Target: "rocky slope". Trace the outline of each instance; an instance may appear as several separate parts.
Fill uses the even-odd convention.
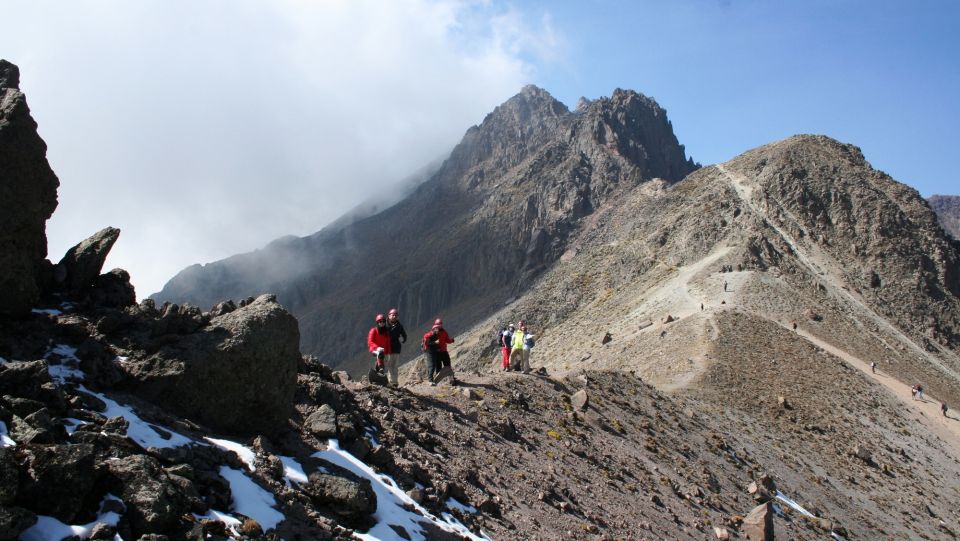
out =
[[[952,235],[954,239],[960,239],[960,196],[938,195],[934,195],[927,199],[931,207],[936,213],[940,222],[944,229],[948,234]]]
[[[311,237],[281,239],[259,251],[184,270],[153,297],[157,300],[208,306],[225,298],[236,298],[271,292],[300,319],[303,349],[334,365],[356,358],[365,366],[363,337],[375,313],[396,305],[410,330],[421,328],[441,313],[453,328],[464,328],[528,287],[529,283],[564,252],[569,240],[595,211],[653,177],[676,181],[697,167],[685,157],[665,113],[653,100],[631,91],[616,90],[612,97],[591,102],[572,112],[541,89],[530,86],[497,108],[478,126],[471,128],[438,171],[409,197],[381,213],[350,224],[330,227]]]

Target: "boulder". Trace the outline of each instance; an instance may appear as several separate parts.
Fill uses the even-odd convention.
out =
[[[169,531],[177,526],[181,515],[190,510],[189,503],[182,493],[180,488],[171,480],[155,458],[145,455],[134,455],[105,462],[110,493],[117,495],[127,507],[125,517],[129,522],[134,535],[138,537],[144,534]]]
[[[774,541],[774,534],[773,511],[770,503],[766,502],[756,507],[743,519],[742,531],[748,540],[755,541]]]
[[[864,445],[858,443],[851,449],[850,454],[868,464],[871,464],[873,461],[872,453],[869,448]]]
[[[21,470],[18,503],[23,505],[40,514],[52,516],[70,525],[80,512],[87,496],[94,489],[95,463],[95,453],[93,445],[83,444],[70,444],[68,445],[32,446],[24,448],[25,465]]]
[[[121,308],[136,304],[136,295],[134,287],[130,282],[130,276],[125,270],[117,268],[97,277],[90,292],[91,301],[97,306]]]
[[[272,295],[263,295],[250,303],[232,312],[211,319],[209,325],[194,333],[182,336],[145,359],[131,360],[121,366],[129,377],[129,383],[139,395],[172,411],[223,432],[273,434],[284,427],[291,411],[297,380],[297,367],[301,357],[299,350],[299,332],[297,320],[279,304]]]
[[[37,517],[33,512],[19,507],[6,507],[0,504],[0,541],[12,541],[20,539],[20,533],[37,523]]]
[[[377,505],[376,495],[369,480],[361,478],[345,470],[331,468],[329,464],[324,464],[324,470],[318,470],[308,475],[308,483],[302,486],[303,490],[309,495],[315,504],[328,507],[335,513],[348,520],[360,521],[376,511]],[[325,470],[337,473],[324,473]]]
[[[19,475],[13,451],[11,448],[6,448],[0,447],[0,506],[12,503],[17,498],[19,487]]]
[[[119,237],[120,229],[108,227],[101,230],[69,249],[57,265],[54,274],[54,279],[57,287],[68,292],[78,293],[84,291],[93,285],[100,273],[111,248]]]
[[[59,181],[46,159],[46,145],[37,132],[37,124],[32,118],[24,95],[19,89],[19,69],[5,60],[0,60],[0,276],[0,315],[24,315],[37,304],[45,278],[44,274],[49,265],[46,261],[47,247],[45,223],[57,206],[57,191]]]
[[[337,436],[337,416],[333,408],[325,404],[306,418],[303,425],[305,429],[318,438],[329,438]]]
[[[588,409],[589,405],[589,397],[586,391],[582,389],[573,394],[570,399],[572,407],[576,410],[584,411]]]

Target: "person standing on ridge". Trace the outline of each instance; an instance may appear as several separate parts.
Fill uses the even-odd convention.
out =
[[[947,417],[948,406],[947,406],[945,402],[941,402],[941,411],[943,416],[946,417]]]
[[[377,314],[375,320],[375,325],[368,333],[368,349],[376,358],[376,363],[375,367],[378,372],[383,370],[385,356],[391,353],[391,347],[390,334],[386,326],[386,318],[381,314]]]
[[[385,364],[386,371],[389,384],[394,387],[398,387],[398,367],[402,345],[407,339],[407,335],[403,326],[398,318],[398,311],[395,307],[388,312],[387,321],[387,327],[390,337],[390,353],[386,355]]]
[[[422,350],[426,353],[427,359],[427,377],[430,385],[435,386],[434,376],[439,370],[439,336],[440,326],[434,325],[431,330],[424,334],[422,341]]]
[[[530,371],[529,362],[530,349],[532,346],[534,336],[527,333],[527,327],[522,320],[518,324],[518,329],[513,335],[511,356],[510,359],[511,368],[515,370],[522,370],[526,373]]]
[[[509,324],[507,328],[502,332],[500,342],[502,353],[502,371],[508,371],[510,367],[510,358],[512,346],[513,335],[515,331],[515,327],[513,324]]]
[[[438,371],[445,367],[451,367],[451,362],[449,353],[447,347],[448,344],[454,343],[454,339],[450,336],[443,326],[442,320],[438,317],[434,323],[434,327],[439,327],[438,356],[439,364],[436,371]]]
[[[870,364],[871,369],[874,374],[876,373],[876,362],[874,361],[873,360]]]

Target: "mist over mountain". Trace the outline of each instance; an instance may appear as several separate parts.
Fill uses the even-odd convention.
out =
[[[303,348],[333,365],[361,358],[365,347],[362,338],[374,314],[396,306],[410,329],[419,329],[440,315],[454,328],[464,328],[521,292],[566,250],[567,242],[595,210],[654,177],[676,182],[697,167],[677,141],[665,111],[649,98],[632,91],[616,90],[611,97],[596,100],[571,111],[543,90],[529,85],[469,130],[438,171],[401,202],[377,214],[346,225],[329,227],[309,237],[281,239],[258,251],[181,271],[153,299],[208,307],[222,300],[271,292],[300,319]]]
[[[954,239],[960,239],[960,196],[940,195],[933,195],[927,199],[931,207],[936,213],[939,221],[946,232],[953,236]]]

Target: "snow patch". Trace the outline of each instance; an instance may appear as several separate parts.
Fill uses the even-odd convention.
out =
[[[72,436],[75,431],[81,426],[89,422],[74,418],[65,418],[62,420],[68,435]]]
[[[373,449],[379,448],[381,446],[376,436],[376,430],[371,427],[366,427],[365,434],[369,441]]]
[[[99,524],[105,524],[116,527],[120,519],[120,515],[114,511],[104,512],[104,507],[107,501],[119,501],[122,505],[122,500],[108,493],[101,503],[100,511],[95,521],[82,525],[67,525],[53,517],[37,515],[37,523],[20,534],[20,541],[56,541],[75,536],[81,539],[88,539],[91,535],[93,528]],[[118,535],[113,539],[120,539]]]
[[[0,358],[0,366],[7,364],[8,362],[5,358],[1,357]]]
[[[60,310],[52,309],[39,309],[35,308],[30,311],[34,314],[42,314],[51,316],[55,316],[62,315],[62,313]]]
[[[223,449],[236,453],[243,462],[249,467],[251,472],[256,472],[256,467],[255,462],[256,456],[253,450],[241,444],[231,441],[223,439],[217,439],[206,437],[204,439]]]
[[[80,361],[76,354],[77,349],[64,344],[58,344],[43,357],[48,360],[54,354],[62,358],[60,364],[49,364],[48,371],[52,379],[61,385],[65,384],[67,380],[81,380],[85,379],[85,375],[79,368]]]
[[[446,505],[448,508],[457,510],[463,513],[475,514],[479,511],[475,507],[468,505],[463,504],[454,498],[451,497],[446,500]]]
[[[814,517],[814,515],[801,506],[796,502],[778,490],[775,497],[784,503],[789,507],[802,514],[809,517]]]
[[[116,356],[113,362],[124,363],[128,361],[128,357],[124,356]]]
[[[79,389],[84,392],[94,395],[106,404],[106,410],[101,414],[108,418],[115,417],[123,417],[129,424],[126,435],[133,440],[144,449],[152,447],[157,448],[172,448],[195,443],[192,439],[170,430],[163,429],[171,435],[167,439],[155,430],[146,422],[141,419],[130,407],[122,405],[110,399],[103,394],[92,391],[81,385]]]
[[[488,536],[474,534],[454,517],[445,512],[441,519],[433,515],[414,501],[389,477],[377,474],[367,465],[339,447],[338,439],[329,439],[327,451],[319,451],[312,456],[324,459],[348,470],[359,476],[370,480],[377,497],[377,509],[373,517],[378,523],[365,534],[354,533],[354,537],[366,541],[397,538],[397,534],[390,525],[402,526],[415,541],[425,540],[426,531],[422,528],[424,523],[428,522],[445,531],[460,535],[473,541],[490,541]]]
[[[295,483],[295,484],[308,483],[308,478],[300,464],[292,457],[282,456],[278,456],[284,466],[284,478],[288,487]]]
[[[16,442],[8,436],[8,431],[6,425],[3,421],[0,421],[0,448],[7,447],[11,447],[16,446]]]
[[[257,521],[265,532],[270,529],[274,528],[285,519],[284,515],[275,509],[276,502],[273,494],[259,486],[242,471],[225,466],[221,466],[219,472],[221,476],[229,482],[231,490],[234,511]]]

